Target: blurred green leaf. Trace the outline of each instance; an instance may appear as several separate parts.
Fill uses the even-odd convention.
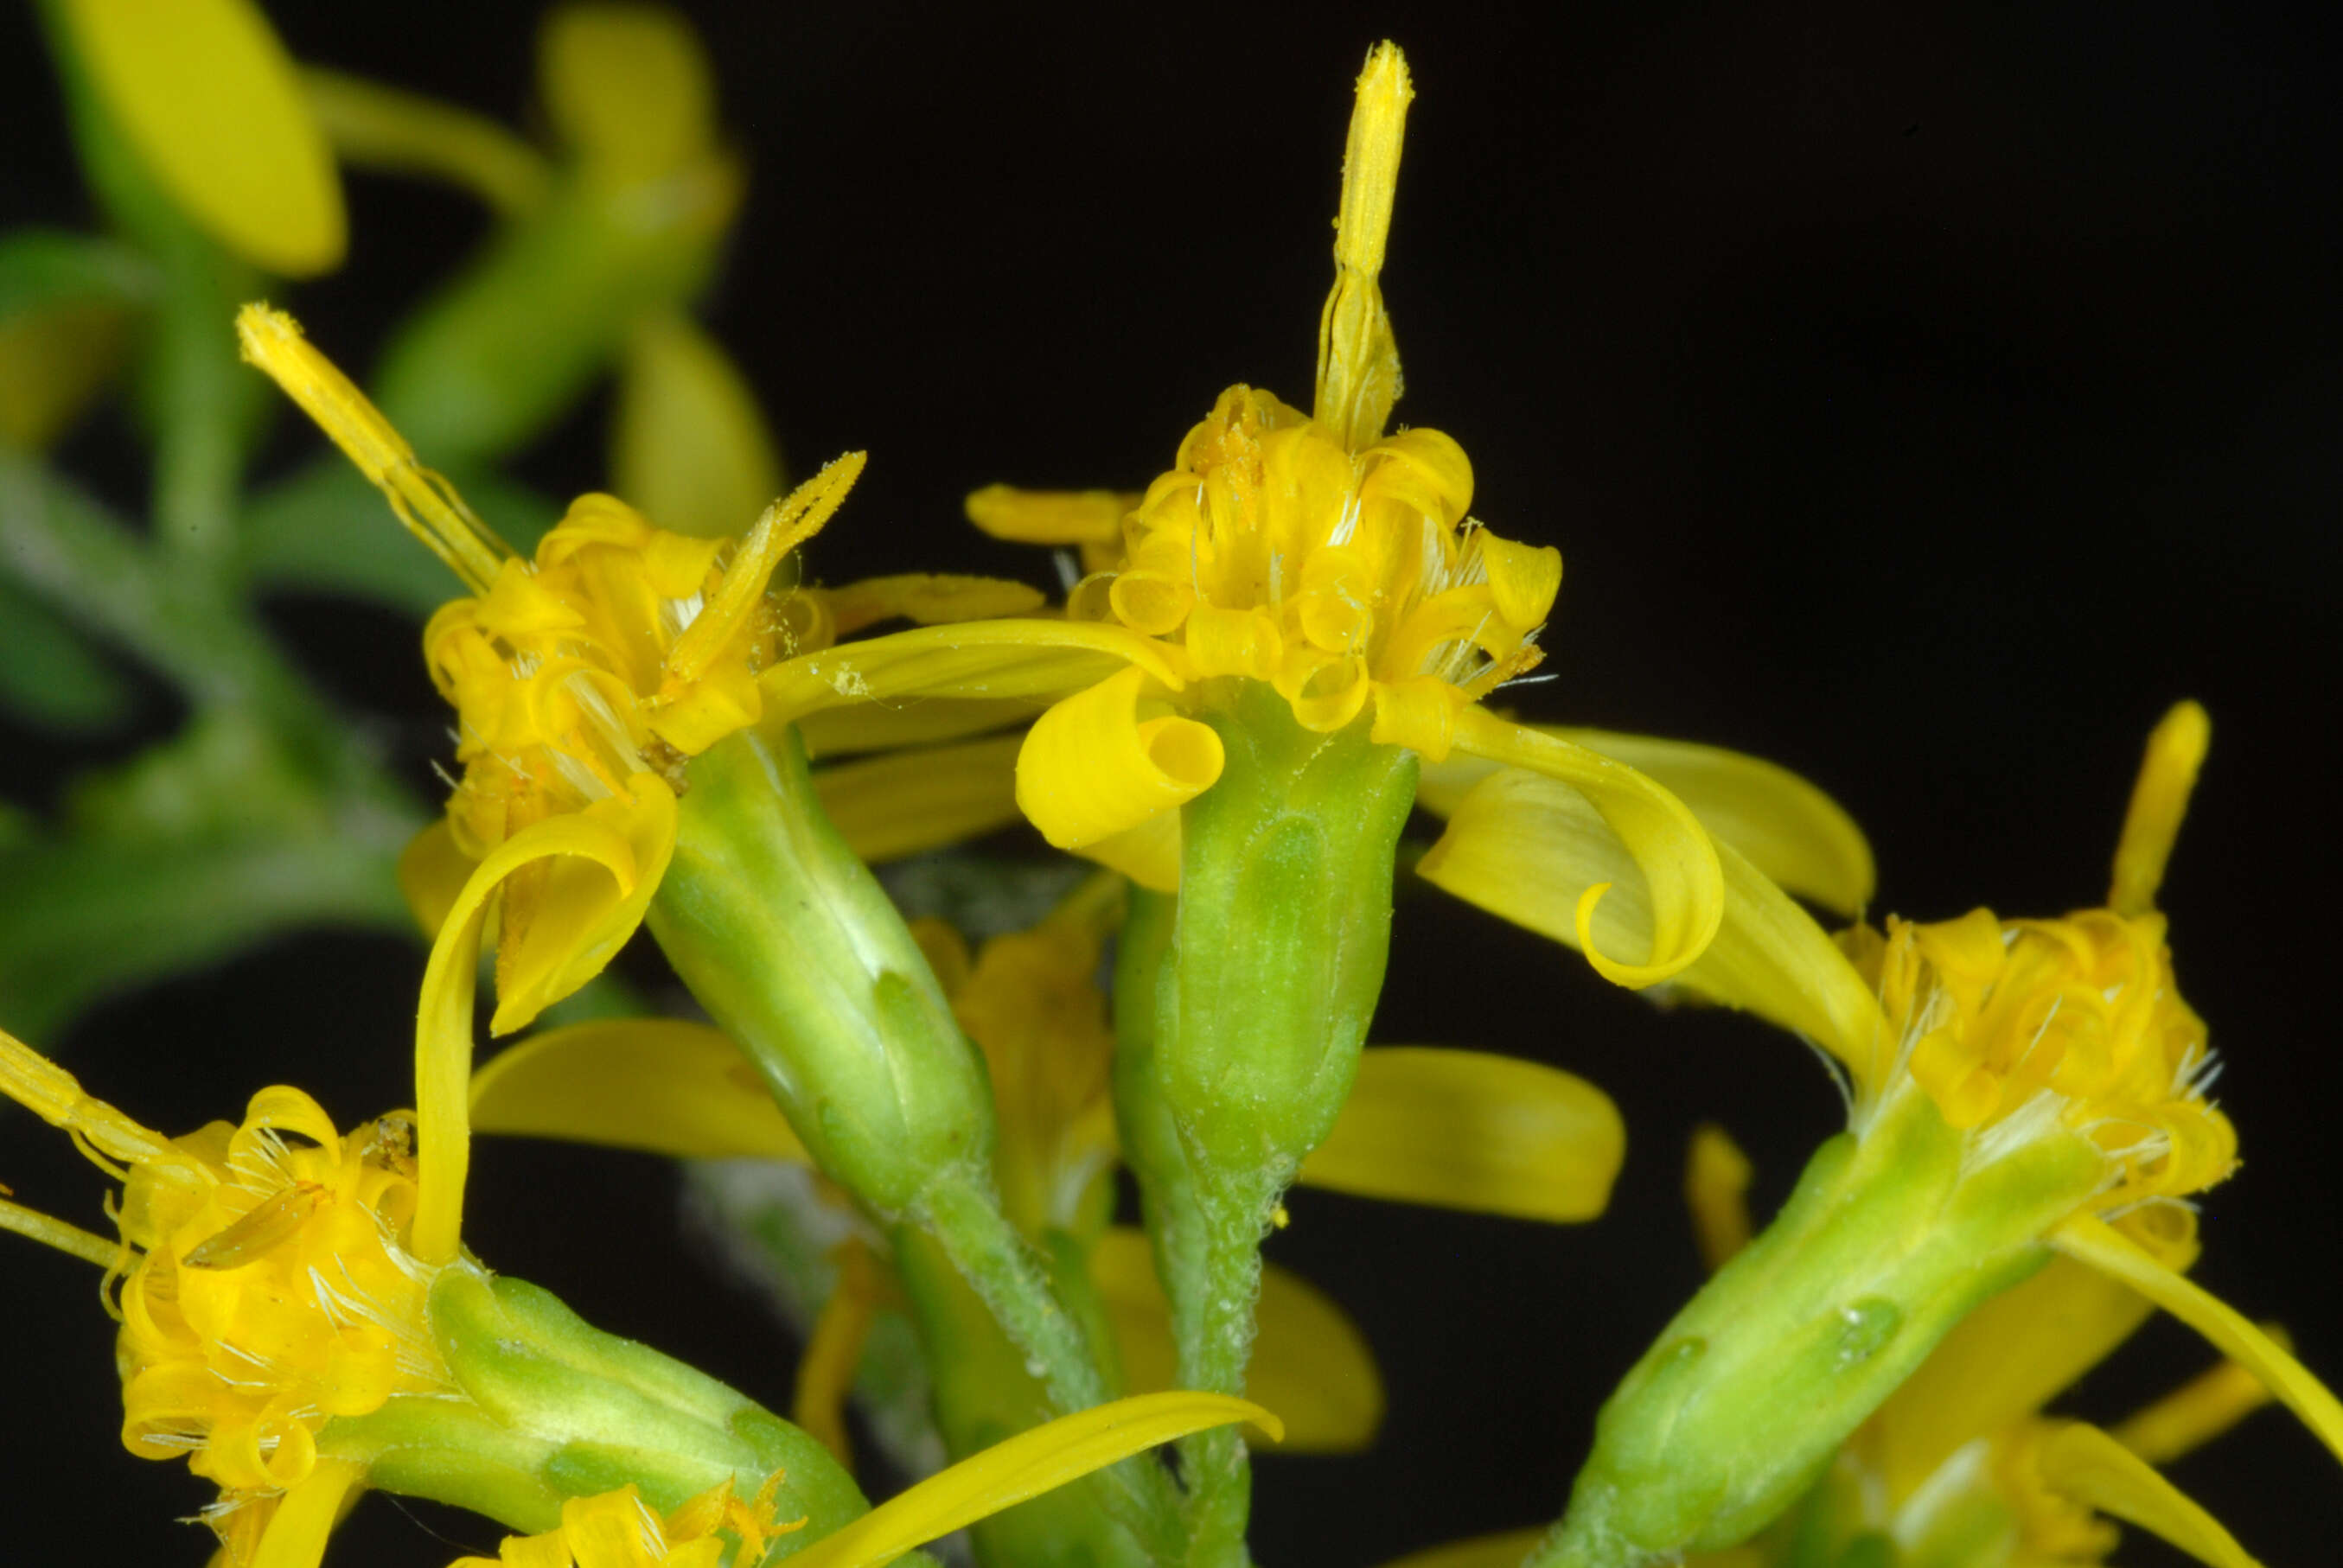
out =
[[[57,437],[114,377],[126,356],[136,321],[158,293],[158,275],[134,252],[112,242],[50,229],[21,229],[0,237],[0,442],[36,451]]]
[[[74,628],[36,598],[0,578],[0,705],[45,728],[75,733],[98,732],[124,719],[133,706],[136,690],[128,678],[85,641]]]
[[[380,493],[336,453],[271,487],[252,501],[245,513],[239,540],[245,572],[254,585],[266,589],[343,593],[408,610],[422,618],[463,591],[444,565],[399,525]],[[451,477],[451,481],[478,513],[524,555],[533,553],[537,540],[558,519],[559,507],[527,486],[485,472]]]
[[[133,310],[153,303],[159,291],[159,275],[149,262],[130,247],[100,237],[44,227],[23,227],[0,236],[0,321],[65,304],[108,304]]]

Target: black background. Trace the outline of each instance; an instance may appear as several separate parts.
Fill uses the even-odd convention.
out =
[[[2166,891],[2182,983],[2213,1026],[2247,1166],[2207,1201],[2202,1280],[2251,1315],[2287,1321],[2313,1366],[2343,1379],[2343,1328],[2328,1262],[2343,1190],[2326,1122],[2343,1100],[2335,1047],[2330,621],[2342,394],[2332,14],[2268,6],[1644,5],[1489,15],[1463,5],[970,12],[871,4],[701,15],[755,183],[710,318],[759,389],[796,468],[865,446],[873,466],[811,562],[824,578],[949,566],[1048,578],[1042,559],[973,536],[958,498],[980,483],[1142,486],[1224,384],[1242,379],[1306,400],[1351,78],[1378,35],[1407,47],[1418,85],[1385,285],[1409,373],[1401,417],[1453,433],[1476,465],[1476,513],[1506,535],[1561,546],[1568,568],[1530,714],[1729,744],[1781,759],[1834,790],[1874,837],[1884,911],[2049,913],[2097,901],[2141,739],[2170,699],[2194,694],[2213,711],[2216,746]],[[1552,1517],[1602,1393],[1699,1277],[1675,1192],[1686,1131],[1716,1117],[1752,1151],[1769,1204],[1840,1116],[1835,1093],[1796,1043],[1730,1016],[1661,1016],[1559,951],[1429,893],[1403,904],[1378,1040],[1494,1046],[1583,1070],[1620,1100],[1632,1145],[1612,1215],[1567,1231],[1301,1194],[1272,1251],[1350,1304],[1387,1367],[1390,1424],[1365,1457],[1262,1461],[1255,1542],[1270,1563],[1369,1564],[1430,1541]],[[102,1009],[57,1046],[96,1092],[168,1129],[235,1114],[255,1087],[298,1081],[347,1121],[405,1100],[416,949],[330,933],[303,938]],[[467,1239],[494,1265],[552,1286],[598,1324],[654,1341],[781,1406],[794,1352],[674,1234],[672,1171],[650,1159],[496,1143],[481,1151]],[[200,1562],[199,1483],[119,1451],[109,1334],[84,1266],[10,1242],[3,1302],[10,1560],[45,1532],[120,1563]],[[509,117],[527,112],[530,9],[413,4],[279,11],[296,51]],[[484,232],[479,215],[447,192],[357,176],[352,264],[290,299],[328,351],[362,367],[394,315]],[[2343,1516],[2335,1465],[2283,1414],[2264,1414],[2177,1473],[2270,1563],[2333,1562]],[[274,611],[320,680],[374,719],[421,787],[441,721],[406,627],[387,614],[312,602]],[[1,218],[85,216],[28,11],[0,13]],[[336,1563],[434,1563],[497,1538],[483,1522],[375,1499],[335,1547]],[[96,1178],[21,1116],[0,1139],[0,1176],[30,1201],[96,1224]],[[2190,1335],[2157,1322],[2069,1402],[2110,1417],[2207,1360]],[[528,475],[558,495],[600,483],[598,402],[530,457]],[[19,800],[107,755],[9,729],[1,760]],[[116,423],[75,441],[109,493],[139,493]],[[317,449],[288,418],[268,459],[280,467]]]

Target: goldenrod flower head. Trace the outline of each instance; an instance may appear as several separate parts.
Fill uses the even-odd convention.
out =
[[[769,1540],[803,1529],[807,1520],[775,1523],[775,1493],[784,1477],[777,1473],[746,1503],[735,1496],[731,1477],[689,1500],[663,1518],[649,1506],[632,1483],[610,1493],[565,1501],[559,1527],[537,1535],[506,1538],[496,1559],[470,1555],[458,1560],[449,1568],[717,1568],[736,1541],[739,1564],[761,1563]]]
[[[0,1035],[0,1091],[70,1133],[94,1161],[122,1181],[118,1363],[124,1384],[123,1442],[136,1456],[181,1458],[223,1492],[206,1517],[229,1545],[255,1541],[280,1496],[309,1479],[319,1463],[315,1436],[330,1418],[370,1413],[398,1393],[450,1393],[455,1387],[426,1327],[425,1305],[437,1269],[408,1251],[406,1233],[418,1197],[411,1118],[396,1111],[342,1135],[309,1095],[281,1085],[255,1094],[240,1124],[216,1123],[169,1140],[84,1094],[70,1075],[13,1040]]]
[[[1865,1094],[1856,1112],[1859,1129],[1906,1085],[1929,1095],[1948,1123],[1971,1134],[1981,1163],[1999,1149],[2065,1131],[2096,1143],[2108,1161],[2105,1187],[2091,1207],[2117,1211],[2150,1199],[2178,1199],[2219,1182],[2237,1167],[2235,1129],[2205,1094],[2216,1072],[2204,1022],[2178,994],[2162,916],[2148,906],[2209,734],[2201,708],[2181,704],[2153,737],[2118,859],[2114,906],[2058,919],[2003,921],[1986,909],[1932,925],[1889,920],[1885,939],[1862,929],[1849,935],[1859,966],[1875,985],[1885,1023],[1873,1060],[1854,1063]]]

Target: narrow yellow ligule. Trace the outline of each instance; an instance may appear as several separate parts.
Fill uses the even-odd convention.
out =
[[[1044,596],[1028,585],[1010,579],[964,575],[916,573],[873,578],[819,590],[834,621],[836,635],[842,637],[880,622],[903,618],[921,625],[936,625],[1026,614],[1041,608]]]
[[[323,1558],[328,1537],[351,1492],[363,1482],[363,1468],[354,1463],[320,1459],[307,1478],[288,1490],[277,1506],[253,1557],[250,1568],[317,1568]]]
[[[1248,1395],[1276,1408],[1285,1424],[1282,1442],[1289,1452],[1331,1454],[1360,1452],[1378,1432],[1386,1408],[1383,1381],[1364,1336],[1336,1302],[1312,1284],[1275,1263],[1264,1263],[1256,1309],[1257,1334],[1246,1376]],[[1148,1236],[1133,1227],[1111,1227],[1102,1233],[1090,1258],[1091,1271],[1110,1321],[1127,1386],[1149,1393],[1174,1386],[1176,1356],[1168,1301],[1160,1283]]]
[[[852,1466],[852,1450],[844,1413],[872,1322],[887,1293],[876,1262],[860,1238],[850,1237],[832,1254],[838,1270],[835,1283],[814,1324],[798,1367],[791,1412],[793,1422],[823,1443],[844,1466]]]
[[[771,576],[789,550],[817,534],[841,504],[866,465],[867,454],[850,451],[827,465],[816,475],[767,508],[737,548],[716,595],[677,641],[668,655],[663,691],[677,690],[699,678],[709,664],[732,639],[763,600]]]
[[[664,313],[639,322],[628,336],[619,372],[611,457],[613,488],[665,529],[702,538],[737,534],[781,489],[780,462],[753,391],[729,356],[702,330],[679,313]]]
[[[707,152],[715,137],[714,88],[709,64],[696,35],[679,15],[650,5],[589,4],[565,6],[549,13],[539,38],[539,82],[555,130],[593,167],[614,183],[630,183],[668,174]]]
[[[1679,798],[1714,838],[1731,844],[1773,883],[1842,915],[1855,916],[1869,902],[1875,886],[1875,860],[1866,840],[1849,815],[1825,793],[1797,774],[1764,759],[1724,749],[1667,739],[1575,728],[1537,725],[1530,728],[1632,766]],[[1435,815],[1448,817],[1494,766],[1483,759],[1459,756],[1422,769],[1417,804]]]
[[[799,1568],[880,1568],[920,1545],[1157,1444],[1209,1428],[1248,1421],[1278,1437],[1283,1429],[1276,1417],[1257,1404],[1225,1395],[1177,1392],[1134,1396],[1065,1416],[1004,1441],[910,1488],[877,1509],[808,1546],[789,1560]]]
[[[2117,1424],[2110,1435],[2149,1464],[2166,1465],[2224,1434],[2247,1416],[2272,1402],[2272,1393],[2250,1370],[2234,1361],[2225,1360]],[[2288,1346],[2288,1336],[2275,1325],[2264,1324],[2264,1332],[2282,1346]]]
[[[1095,548],[1119,546],[1124,518],[1145,498],[1139,493],[1097,489],[1080,491],[1025,490],[1001,483],[972,491],[963,502],[968,520],[991,538],[1028,544]]]
[[[1722,1126],[1704,1122],[1696,1128],[1689,1142],[1684,1181],[1685,1199],[1703,1260],[1712,1273],[1720,1269],[1747,1244],[1754,1231],[1745,1195],[1755,1171],[1745,1155]]]
[[[1338,279],[1322,315],[1314,417],[1337,434],[1353,452],[1368,447],[1381,435],[1400,389],[1400,363],[1378,284],[1393,205],[1407,106],[1414,95],[1403,55],[1387,40],[1372,49],[1359,81],[1346,146],[1335,247]]]
[[[342,198],[330,152],[301,91],[295,66],[258,7],[248,0],[66,0],[63,7],[75,44],[112,116],[171,197],[215,239],[255,265],[287,276],[306,276],[333,269],[343,258],[347,233]]]
[[[428,176],[468,189],[502,216],[512,217],[530,212],[542,203],[552,176],[545,159],[532,146],[491,119],[442,102],[335,71],[308,66],[300,73],[304,94],[328,142],[346,162],[376,169]]]
[[[1003,828],[1021,819],[1015,797],[1015,767],[1022,739],[1013,736],[901,752],[821,769],[813,774],[814,789],[831,821],[859,858],[874,864],[956,843]]]
[[[0,1198],[0,1230],[14,1232],[107,1270],[115,1269],[125,1258],[125,1248],[118,1241],[110,1241],[35,1211]]]
[[[1327,1139],[1304,1161],[1298,1179],[1302,1183],[1357,1195],[1556,1222],[1581,1222],[1602,1213],[1624,1156],[1624,1126],[1608,1096],[1581,1078],[1538,1063],[1474,1050],[1383,1046],[1363,1051],[1355,1085]]]
[[[416,834],[402,851],[396,869],[400,890],[425,938],[436,937],[476,865],[458,846],[448,819],[443,816]]]
[[[487,593],[502,564],[515,553],[469,509],[444,478],[421,466],[412,447],[347,377],[307,341],[293,318],[263,304],[246,304],[237,315],[236,327],[244,358],[267,374],[321,427],[367,478],[383,491],[396,515],[474,594]]]
[[[2150,735],[2115,856],[2109,906],[2119,914],[2132,917],[2152,910],[2197,775],[2209,746],[2209,716],[2194,701],[2182,701],[2170,709]]]
[[[2040,1479],[2053,1491],[2086,1507],[2135,1523],[2212,1568],[2259,1568],[2259,1564],[2220,1523],[2137,1455],[2096,1427],[2078,1422],[2064,1426],[2044,1442],[2035,1454]]]
[[[1224,759],[1222,741],[1209,725],[1169,715],[1141,720],[1138,709],[1148,673],[1135,666],[1053,706],[1027,733],[1018,759],[1016,796],[1021,809],[1055,847],[1075,849],[1127,831],[1193,799],[1218,779]]]
[[[2066,1254],[2123,1282],[2198,1332],[2227,1356],[2248,1369],[2279,1401],[2287,1404],[2338,1458],[2343,1458],[2343,1402],[2267,1332],[2184,1276],[2169,1269],[2092,1215],[2085,1214],[2069,1219],[2051,1236],[2052,1244]]]
[[[550,1138],[694,1159],[761,1158],[806,1163],[809,1156],[735,1044],[713,1028],[683,1020],[631,1019],[596,1021],[549,1030],[501,1052],[473,1074],[469,1113],[474,1132]]]

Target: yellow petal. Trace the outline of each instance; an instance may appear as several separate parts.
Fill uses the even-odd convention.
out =
[[[1592,938],[1592,918],[1608,886],[1587,887],[1578,898],[1572,926],[1591,965],[1616,984],[1640,988],[1671,977],[1700,957],[1716,933],[1725,909],[1724,884],[1715,847],[1681,801],[1635,770],[1569,742],[1536,733],[1474,707],[1458,715],[1457,749],[1564,783],[1593,806],[1634,863],[1646,900],[1637,928],[1648,933],[1648,953],[1641,962],[1624,962],[1611,958]],[[1456,843],[1469,841],[1478,829],[1455,821],[1420,868],[1438,885],[1481,902],[1441,877],[1443,846],[1454,856]],[[1459,882],[1513,900],[1503,884],[1527,874],[1519,867],[1491,887],[1485,876]]]
[[[1603,1091],[1574,1075],[1535,1062],[1473,1050],[1384,1046],[1363,1051],[1354,1088],[1324,1142],[1304,1161],[1298,1180],[1304,1184],[1373,1198],[1560,1222],[1588,1221],[1603,1211],[1624,1155],[1624,1130],[1615,1107]]]
[[[2086,1507],[2138,1525],[2212,1568],[2260,1568],[2258,1563],[2217,1521],[2133,1452],[2096,1427],[2078,1422],[2066,1425],[2041,1444],[2035,1457],[2040,1478],[2048,1488]]]
[[[397,869],[398,886],[426,939],[436,936],[477,864],[457,847],[450,822],[444,816],[417,834],[401,853]]]
[[[1144,498],[1139,494],[1106,490],[1066,491],[1025,490],[997,483],[970,494],[965,500],[965,515],[979,529],[994,538],[1021,543],[1065,546],[1107,546],[1120,543],[1123,518],[1138,508]]]
[[[1341,1453],[1359,1452],[1373,1440],[1383,1416],[1383,1382],[1363,1336],[1337,1304],[1318,1289],[1276,1263],[1264,1263],[1256,1311],[1257,1335],[1246,1377],[1248,1395],[1277,1410],[1285,1422],[1283,1441],[1290,1452]],[[1128,1386],[1143,1393],[1167,1388],[1174,1382],[1176,1359],[1167,1300],[1159,1282],[1148,1237],[1132,1227],[1111,1227],[1101,1235],[1091,1256],[1091,1269],[1109,1316]]]
[[[1044,605],[1043,596],[1029,585],[1009,579],[974,576],[935,574],[904,574],[864,579],[824,591],[839,636],[844,637],[872,624],[903,618],[921,625],[935,625],[1030,614]]]
[[[1515,1568],[1550,1533],[1550,1527],[1536,1527],[1456,1540],[1416,1552],[1384,1563],[1382,1568]]]
[[[879,1568],[922,1544],[1154,1445],[1209,1428],[1247,1420],[1277,1436],[1282,1430],[1276,1417],[1256,1404],[1224,1395],[1176,1392],[1136,1396],[1061,1417],[989,1448],[908,1489],[886,1503],[792,1555],[797,1568]]]
[[[2109,904],[2119,915],[2133,916],[2152,910],[2172,848],[2209,743],[2209,717],[2198,703],[2185,700],[2170,709],[2151,734],[2116,853]]]
[[[347,241],[344,209],[331,154],[309,110],[292,62],[257,6],[246,0],[65,0],[73,36],[108,111],[171,197],[215,239],[266,270],[295,277],[322,273],[340,264]]]
[[[2057,1250],[2125,1283],[2204,1336],[2218,1350],[2253,1372],[2278,1401],[2285,1402],[2338,1458],[2343,1458],[2343,1402],[2269,1335],[2214,1296],[2151,1256],[2096,1217],[2082,1214],[2066,1221],[2051,1238]]]
[[[726,353],[691,321],[678,313],[663,313],[640,321],[628,335],[619,369],[611,444],[613,488],[664,529],[701,538],[725,538],[741,534],[781,489],[780,462],[752,389]]]
[[[2225,1433],[2247,1415],[2271,1402],[2271,1393],[2250,1371],[2234,1361],[2225,1360],[2118,1423],[2110,1435],[2150,1464],[2167,1464]],[[2274,1324],[2262,1326],[2279,1345],[2291,1349],[2287,1334]]]
[[[1021,819],[1015,798],[1015,769],[1022,738],[1014,736],[899,753],[823,768],[812,774],[815,789],[829,817],[858,857],[871,863],[898,859],[989,833]]]
[[[1180,886],[1182,847],[1181,813],[1168,809],[1129,829],[1078,848],[1077,853],[1125,877],[1152,892],[1175,893]]]
[[[474,1131],[558,1139],[687,1158],[717,1159],[751,1157],[805,1162],[809,1156],[736,1046],[721,1033],[702,1024],[669,1020],[630,1019],[595,1021],[547,1031],[499,1053],[472,1077],[470,1112]]]
[[[1177,809],[1210,787],[1220,776],[1224,759],[1221,738],[1207,725],[1172,714],[1141,719],[1138,709],[1149,673],[1135,666],[1053,706],[1027,732],[1017,762],[1016,800],[1024,813],[1053,845],[1065,849],[1097,843]]]
[[[249,1568],[316,1568],[323,1557],[328,1537],[352,1492],[363,1481],[364,1468],[346,1461],[319,1460],[306,1478],[289,1489],[277,1504],[255,1553]]]
[[[1794,772],[1755,757],[1719,748],[1602,730],[1533,725],[1539,732],[1584,747],[1642,771],[1677,797],[1714,838],[1735,847],[1765,876],[1787,890],[1844,915],[1855,915],[1868,902],[1875,888],[1875,862],[1866,839],[1852,819],[1828,795]],[[1417,803],[1436,815],[1448,816],[1493,767],[1484,759],[1459,757],[1422,767]]]
[[[518,991],[528,1018],[563,994],[558,983],[574,977],[571,990],[597,973],[639,921],[674,843],[674,800],[659,780],[642,774],[635,779],[642,808],[629,812],[618,800],[601,801],[586,812],[544,819],[498,846],[477,867],[440,926],[428,960],[418,1004],[415,1072],[419,1178],[410,1250],[427,1263],[450,1262],[458,1253],[463,1193],[468,1168],[473,1005],[480,942],[491,899],[512,875],[549,859],[557,875],[538,890],[553,903],[530,921],[527,936],[515,937],[509,899],[506,900],[506,937],[525,950],[518,970]],[[663,834],[663,841],[638,844],[629,840],[627,828]],[[500,999],[499,1020],[512,1003]]]
[[[1686,1201],[1704,1261],[1714,1273],[1745,1246],[1754,1232],[1745,1196],[1754,1171],[1746,1156],[1723,1129],[1710,1122],[1696,1127],[1688,1148],[1685,1182]]]
[[[539,81],[548,114],[558,133],[604,176],[620,184],[658,178],[699,157],[711,146],[715,136],[714,93],[709,62],[697,36],[679,15],[647,5],[574,5],[550,13],[539,38]]]
[[[872,1322],[886,1294],[877,1265],[860,1239],[850,1236],[834,1251],[838,1273],[830,1294],[813,1325],[798,1369],[791,1411],[792,1421],[824,1444],[843,1466],[852,1467],[852,1452],[844,1413]]]
[[[823,709],[799,718],[797,727],[809,754],[817,759],[865,751],[886,750],[951,740],[1029,722],[1047,704],[1047,700],[927,698],[893,704],[860,704]]]
[[[522,871],[528,882],[507,888],[498,943],[498,1002],[490,1031],[500,1036],[526,1026],[543,1010],[576,991],[603,970],[638,929],[665,872],[676,839],[676,799],[669,787],[655,775],[638,774],[628,782],[635,799],[607,799],[572,816],[547,819],[517,835],[482,862],[483,869],[517,843],[528,846],[518,858],[506,862],[505,877]],[[547,831],[573,821],[591,825],[570,832]],[[611,847],[613,839],[625,847],[622,858]]]
[[[377,169],[427,176],[468,190],[502,216],[516,216],[535,209],[543,201],[551,176],[545,159],[528,144],[489,118],[436,100],[334,71],[307,66],[300,74],[305,95],[330,146],[347,163]]]
[[[1116,626],[1090,622],[1015,618],[915,628],[801,656],[777,664],[760,677],[769,723],[787,722],[841,703],[891,702],[915,698],[1055,700],[1096,684],[1126,666],[1138,666],[1174,690],[1185,683],[1166,646]]]

